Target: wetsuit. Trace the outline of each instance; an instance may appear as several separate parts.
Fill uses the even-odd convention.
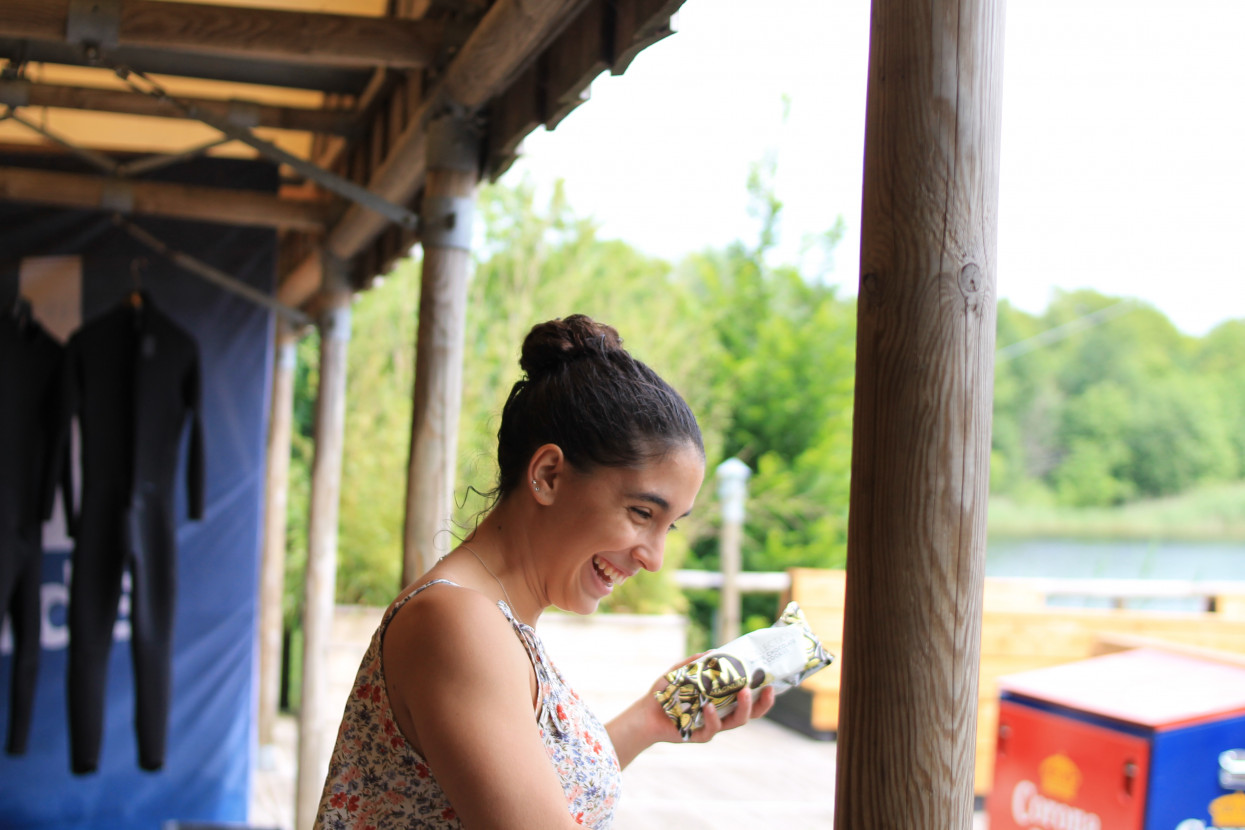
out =
[[[53,473],[54,428],[63,348],[22,307],[20,314],[0,315],[0,615],[9,612],[14,641],[7,750],[11,754],[24,754],[27,745],[39,658],[41,613],[40,599],[43,521],[50,516],[56,477]]]
[[[191,519],[203,517],[204,457],[200,411],[200,365],[196,340],[156,307],[145,293],[138,309],[127,302],[85,324],[69,340],[65,362],[63,431],[75,414],[81,427],[82,495],[73,553],[68,624],[70,638],[67,679],[73,773],[87,773],[97,769],[103,728],[108,661],[124,571],[131,573],[131,624],[139,766],[153,771],[164,764],[171,684],[172,625],[176,584],[175,481],[186,420],[191,422],[187,474],[188,511]]]

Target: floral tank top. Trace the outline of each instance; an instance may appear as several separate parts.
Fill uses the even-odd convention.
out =
[[[315,825],[316,830],[389,830],[399,828],[462,828],[455,811],[423,758],[406,740],[396,725],[388,698],[381,656],[381,640],[395,613],[414,596],[436,583],[457,584],[440,578],[429,582],[389,606],[365,653],[346,706],[329,767]],[[570,813],[578,823],[599,830],[609,829],[621,787],[621,772],[618,759],[605,728],[567,684],[547,656],[535,629],[516,619],[506,602],[499,601],[497,606],[510,622],[533,663],[538,687],[538,705],[534,720],[550,759],[561,780]]]

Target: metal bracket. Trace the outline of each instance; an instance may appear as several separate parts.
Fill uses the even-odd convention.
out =
[[[470,251],[475,204],[473,198],[465,197],[433,196],[424,198],[420,229],[420,244],[425,247],[459,248]]]
[[[24,78],[0,78],[0,103],[12,107],[28,107],[31,89],[31,82]]]
[[[474,120],[463,115],[449,114],[430,120],[426,132],[426,155],[428,168],[477,172],[480,167],[481,130]]]
[[[260,126],[260,104],[233,99],[228,102],[227,121],[235,126],[248,129]]]
[[[114,48],[119,45],[120,24],[122,8],[122,0],[69,0],[66,25],[66,40],[71,43],[100,48]]]
[[[133,186],[128,182],[112,178],[103,180],[100,196],[100,207],[105,210],[122,214],[131,214],[134,207],[134,195]]]
[[[346,303],[341,305],[329,307],[322,312],[319,321],[319,325],[322,339],[336,340],[342,342],[347,342],[351,339],[352,327],[351,323],[352,311],[350,304]]]

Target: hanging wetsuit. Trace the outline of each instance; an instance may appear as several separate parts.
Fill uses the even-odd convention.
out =
[[[26,750],[39,661],[41,613],[42,525],[52,512],[52,497],[57,479],[54,470],[55,423],[63,349],[30,315],[28,306],[21,306],[17,313],[0,316],[0,540],[0,615],[9,612],[14,646],[12,663],[9,724],[6,748],[10,754],[23,754]]]
[[[133,660],[139,765],[151,771],[163,767],[171,686],[171,651],[176,569],[175,479],[186,420],[191,422],[187,472],[188,513],[192,520],[203,517],[204,475],[198,347],[194,339],[142,294],[137,308],[128,302],[83,325],[71,338],[66,352],[64,393],[68,416],[77,415],[81,430],[82,495],[72,563],[68,625],[70,639],[67,679],[73,773],[87,773],[97,769],[103,728],[108,661],[124,572],[131,572],[131,652]]]

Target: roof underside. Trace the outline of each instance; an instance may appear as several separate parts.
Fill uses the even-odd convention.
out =
[[[4,0],[0,7],[0,149],[74,155],[91,163],[98,174],[55,174],[19,165],[0,168],[0,200],[151,215],[277,227],[282,243],[278,296],[292,307],[313,305],[320,280],[320,251],[351,264],[351,280],[361,289],[417,241],[417,231],[341,195],[354,184],[412,212],[422,192],[427,125],[450,111],[474,116],[483,131],[482,172],[494,179],[513,162],[523,137],[542,124],[550,129],[587,98],[590,81],[606,69],[620,75],[640,50],[671,32],[671,17],[684,0],[237,0],[189,4],[164,0]],[[240,207],[236,191],[223,192],[217,205],[209,189],[180,200],[154,183],[140,184],[141,169],[187,155],[284,158],[279,196],[260,194]],[[335,175],[344,188],[308,172],[307,163]]]

